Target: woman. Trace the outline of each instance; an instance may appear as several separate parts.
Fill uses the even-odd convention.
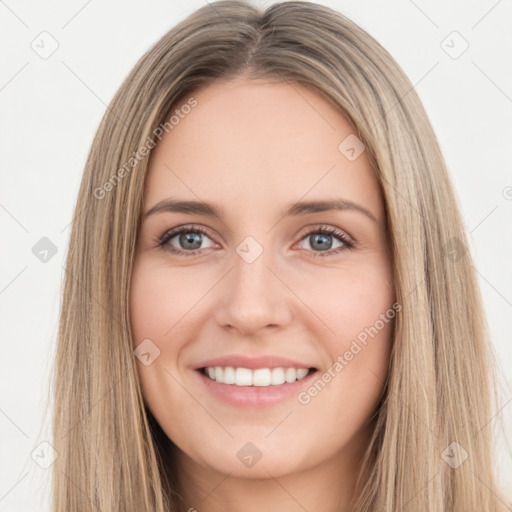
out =
[[[462,220],[438,144],[418,97],[400,67],[374,39],[340,13],[308,2],[285,2],[261,11],[244,2],[220,1],[201,8],[168,32],[140,59],[111,102],[93,143],[76,204],[66,269],[56,366],[54,510],[150,511],[287,510],[362,511],[496,511],[506,509],[493,475],[490,423],[495,390],[491,347]]]

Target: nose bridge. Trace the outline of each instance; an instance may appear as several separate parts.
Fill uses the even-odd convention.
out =
[[[248,236],[236,247],[233,262],[233,269],[229,274],[228,281],[222,288],[222,298],[217,309],[217,320],[220,324],[225,326],[229,325],[245,333],[254,332],[269,325],[276,326],[282,326],[289,320],[290,312],[287,306],[287,297],[285,287],[270,269],[275,267],[273,255],[275,251],[270,247],[266,247],[253,237]],[[270,236],[264,239],[269,244]]]
[[[274,287],[269,282],[273,276],[268,267],[272,267],[271,248],[265,248],[251,237],[251,240],[244,240],[236,249],[236,255],[234,258],[233,292],[239,297],[244,297],[261,295],[270,290]]]

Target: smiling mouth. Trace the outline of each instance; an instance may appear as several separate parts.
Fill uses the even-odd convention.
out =
[[[231,385],[245,387],[267,387],[292,383],[303,379],[307,376],[316,371],[316,368],[297,368],[289,367],[267,368],[251,369],[240,367],[203,367],[198,370],[201,374],[208,378],[221,384]]]

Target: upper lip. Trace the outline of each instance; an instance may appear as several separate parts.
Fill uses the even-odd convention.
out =
[[[278,356],[270,355],[254,357],[249,357],[242,355],[231,355],[221,356],[206,360],[195,366],[196,370],[207,367],[213,367],[217,366],[222,367],[229,367],[255,369],[262,368],[278,368],[282,367],[287,368],[304,368],[308,369],[313,367],[312,365],[302,362],[287,358]]]

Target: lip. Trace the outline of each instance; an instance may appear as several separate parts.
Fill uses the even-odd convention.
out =
[[[264,387],[254,386],[240,386],[221,383],[211,379],[202,372],[200,368],[193,371],[197,375],[201,383],[210,394],[231,406],[240,407],[256,407],[258,408],[272,405],[292,399],[295,400],[300,391],[310,385],[311,381],[317,377],[318,371],[312,371],[302,379],[291,383],[286,383],[279,385],[272,385]],[[224,366],[220,364],[216,366]],[[303,368],[306,366],[298,366]]]
[[[309,369],[314,368],[311,364],[283,357],[271,355],[264,356],[250,357],[235,354],[231,355],[221,356],[206,360],[194,367],[195,370],[199,370],[203,368],[219,366],[222,367],[247,368],[252,370],[262,368],[277,368],[282,367],[286,368],[290,367],[298,369],[303,368]]]

